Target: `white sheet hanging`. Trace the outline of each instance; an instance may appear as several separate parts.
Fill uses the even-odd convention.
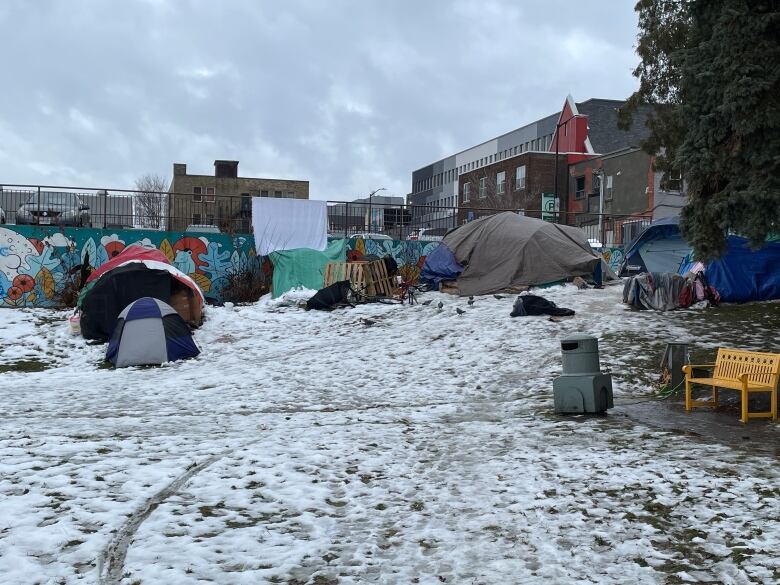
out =
[[[265,256],[275,251],[305,248],[321,251],[327,247],[327,206],[325,201],[256,197],[252,197],[252,219],[255,238],[255,245],[258,255]]]

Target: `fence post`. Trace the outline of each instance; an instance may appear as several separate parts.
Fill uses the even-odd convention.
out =
[[[104,209],[103,218],[103,229],[107,229],[107,207],[108,203],[107,196],[107,191],[108,190],[104,189],[102,194],[103,196],[103,205]]]
[[[41,190],[40,186],[38,186],[37,191],[37,222],[39,226],[40,224],[40,217],[41,195]]]
[[[349,202],[346,202],[344,208],[344,234],[345,240],[348,236],[348,232],[349,212]]]

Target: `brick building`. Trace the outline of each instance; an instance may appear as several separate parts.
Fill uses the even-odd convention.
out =
[[[560,111],[413,171],[411,179],[411,191],[407,196],[408,202],[414,206],[413,224],[428,225],[435,227],[451,227],[461,219],[461,214],[453,211],[463,196],[461,175],[484,169],[488,176],[493,175],[495,165],[527,153],[558,153],[559,162],[570,165],[582,160],[637,145],[647,134],[644,111],[640,109],[628,130],[618,128],[618,110],[626,101],[593,98],[576,104],[571,96],[567,96]],[[559,176],[558,195],[558,207],[564,212],[567,201],[565,189],[566,182],[561,183]],[[505,178],[511,178],[509,166]]]
[[[579,161],[569,166],[566,209],[570,212],[570,223],[582,226],[595,238],[614,245],[624,245],[634,238],[650,221],[677,214],[686,202],[685,186],[680,177],[668,177],[654,169],[652,157],[634,145],[608,154]],[[596,231],[587,227],[597,225],[600,212],[605,217]]]
[[[553,193],[555,182],[555,154],[543,152],[526,152],[503,159],[498,162],[473,170],[467,171],[458,177],[458,224],[491,213],[497,209],[523,210],[530,216],[541,217],[542,203],[542,193]],[[558,167],[558,179],[560,184],[565,184],[567,167],[565,158],[559,156]]]
[[[238,177],[238,161],[214,160],[214,175],[187,174],[187,164],[173,163],[173,178],[169,189],[168,204],[168,229],[174,231],[183,231],[189,225],[213,225],[219,227],[221,231],[251,233],[251,197],[267,197],[309,199],[309,181],[296,180]]]

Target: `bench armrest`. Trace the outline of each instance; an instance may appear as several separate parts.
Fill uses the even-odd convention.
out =
[[[682,371],[687,374],[691,374],[693,369],[706,368],[714,368],[717,364],[687,364],[682,367]]]

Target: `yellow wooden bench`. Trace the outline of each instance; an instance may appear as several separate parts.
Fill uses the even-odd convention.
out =
[[[682,368],[685,374],[685,407],[688,412],[694,407],[701,406],[717,407],[719,403],[718,388],[741,391],[741,423],[747,423],[750,418],[770,418],[777,421],[778,382],[780,378],[780,354],[756,352],[719,348],[715,364],[695,365],[687,365]],[[768,412],[748,412],[748,395],[757,392],[769,392],[771,406]],[[712,399],[704,401],[693,400],[691,394],[693,384],[712,386]],[[714,368],[711,377],[693,377],[693,369]]]

